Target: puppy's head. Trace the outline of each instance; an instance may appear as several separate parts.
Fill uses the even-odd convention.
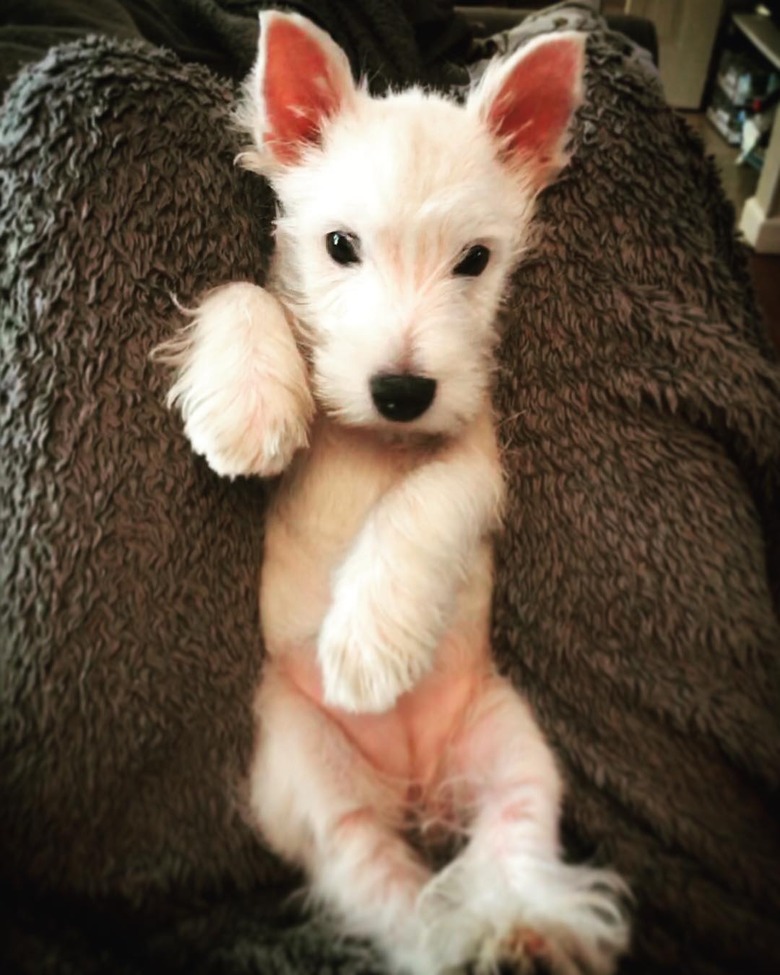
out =
[[[292,308],[311,353],[314,389],[322,409],[346,424],[434,434],[453,434],[482,407],[489,384],[497,310],[509,273],[527,240],[533,200],[565,164],[564,148],[570,120],[580,100],[585,37],[567,32],[535,41],[507,61],[493,65],[463,106],[416,88],[376,99],[354,84],[345,55],[326,34],[299,15],[262,13],[258,60],[246,86],[240,121],[251,134],[254,146],[241,157],[246,165],[266,175],[278,196],[276,284]]]

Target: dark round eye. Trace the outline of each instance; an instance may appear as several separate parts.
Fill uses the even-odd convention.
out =
[[[360,262],[360,257],[357,250],[359,239],[353,235],[340,231],[331,232],[326,235],[326,247],[329,255],[335,262],[341,265],[348,265]]]
[[[475,245],[469,248],[469,249],[453,269],[453,274],[461,276],[476,277],[482,274],[488,263],[490,256],[490,251],[485,245]]]

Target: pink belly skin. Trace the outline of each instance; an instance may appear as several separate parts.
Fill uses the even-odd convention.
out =
[[[392,710],[376,714],[352,714],[324,703],[319,668],[310,648],[297,652],[293,651],[277,657],[266,664],[277,668],[307,697],[339,726],[345,735],[376,770],[384,777],[425,789],[439,780],[442,762],[449,742],[461,726],[471,704],[479,698],[481,689],[494,673],[488,651],[471,654],[467,660],[459,659],[457,665],[436,668],[411,691],[401,696]]]

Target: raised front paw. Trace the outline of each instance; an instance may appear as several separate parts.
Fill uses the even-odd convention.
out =
[[[392,708],[400,696],[411,689],[431,666],[431,655],[413,639],[389,625],[383,628],[382,617],[387,615],[387,607],[381,617],[376,609],[372,612],[371,601],[358,586],[352,594],[343,593],[346,598],[336,598],[322,625],[318,643],[318,656],[322,673],[324,697],[326,704],[351,712],[382,712]]]
[[[248,283],[233,283],[212,291],[195,312],[192,321],[178,337],[158,350],[157,357],[169,362],[177,368],[177,378],[167,401],[181,410],[187,438],[196,452],[203,455],[216,473],[227,476],[248,475],[273,476],[284,470],[297,450],[307,445],[309,427],[314,410],[305,367],[280,303],[264,289]]]

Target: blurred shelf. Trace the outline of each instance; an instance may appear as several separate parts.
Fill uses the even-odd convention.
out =
[[[780,69],[780,30],[768,17],[754,14],[735,14],[732,22],[764,56],[772,63],[775,68]]]

